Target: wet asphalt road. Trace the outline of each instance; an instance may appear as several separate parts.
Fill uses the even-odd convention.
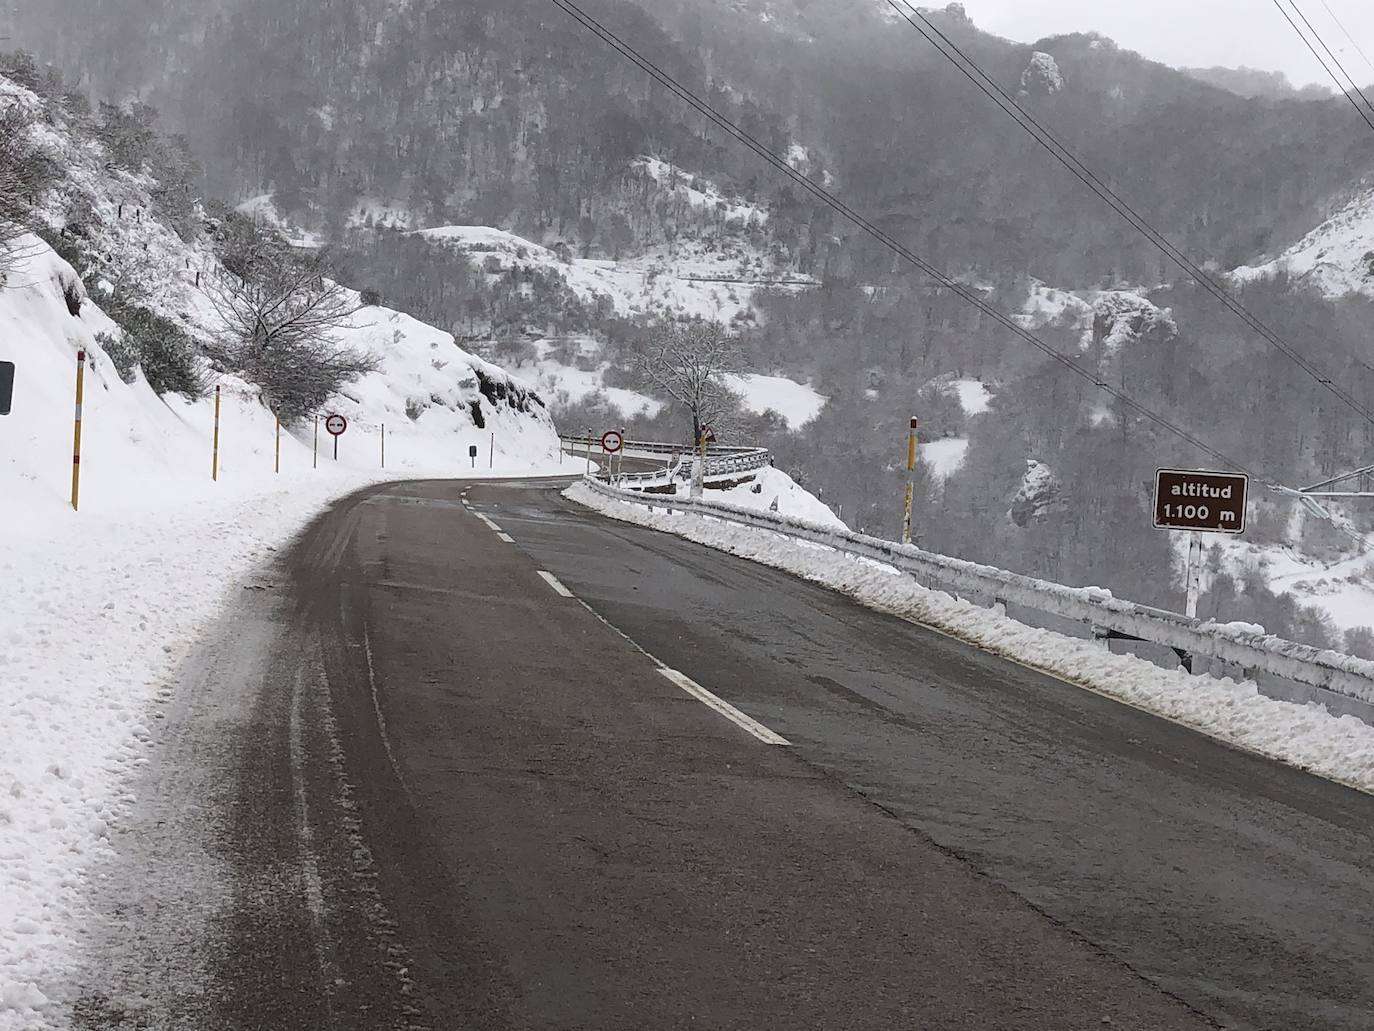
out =
[[[884,615],[770,569],[579,510],[547,483],[393,485],[356,495],[317,521],[187,677],[196,689],[174,709],[132,838],[103,951],[97,949],[77,1024],[89,1028],[877,1028],[986,1029],[1169,1028],[1370,1029],[1374,1017],[1374,799],[1254,757]],[[767,746],[663,677],[659,662],[682,673],[791,742]],[[542,569],[576,596],[562,597]]]

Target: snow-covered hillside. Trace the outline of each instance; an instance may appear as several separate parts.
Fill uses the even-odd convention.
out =
[[[583,303],[594,306],[603,298],[619,315],[665,315],[703,318],[727,323],[750,310],[754,293],[762,286],[783,282],[783,288],[803,288],[809,281],[774,267],[770,260],[740,240],[709,242],[699,239],[686,239],[671,247],[663,245],[622,261],[582,258],[535,243],[503,230],[480,226],[446,226],[416,231],[418,235],[470,255],[473,263],[494,274],[516,268],[529,272],[541,271],[563,281]]]
[[[1374,187],[1365,186],[1355,192],[1327,219],[1292,245],[1268,260],[1237,268],[1232,273],[1233,278],[1242,283],[1285,274],[1329,297],[1339,297],[1356,293],[1374,297]]]
[[[1272,260],[1234,270],[1233,277],[1242,282],[1273,276],[1282,272],[1311,286],[1327,296],[1337,297],[1360,292],[1374,297],[1374,188],[1363,190],[1327,220]]]

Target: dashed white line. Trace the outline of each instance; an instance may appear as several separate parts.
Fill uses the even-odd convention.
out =
[[[693,697],[722,715],[765,744],[777,746],[789,746],[790,742],[765,726],[721,699],[680,672],[666,667],[659,667],[659,673]]]
[[[539,570],[537,574],[548,583],[556,593],[565,598],[573,598],[574,596],[557,578],[547,571]]]
[[[506,543],[514,544],[515,542],[513,537],[504,532],[498,531],[497,535],[499,539]]]

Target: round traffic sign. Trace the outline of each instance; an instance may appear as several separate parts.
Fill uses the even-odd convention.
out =
[[[624,445],[624,438],[620,432],[614,430],[605,432],[601,439],[601,445],[606,453],[615,453],[621,451]]]
[[[345,433],[348,425],[346,418],[340,415],[334,414],[328,416],[325,421],[325,427],[328,433],[336,437],[340,436]]]

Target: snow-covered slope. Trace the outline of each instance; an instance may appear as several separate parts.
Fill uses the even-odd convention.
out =
[[[772,410],[782,417],[790,429],[797,429],[816,418],[829,400],[809,385],[778,376],[754,374],[732,375],[722,377],[727,386],[742,397],[746,410],[759,414]]]
[[[709,490],[703,498],[709,502],[722,502],[739,507],[770,511],[823,526],[844,529],[848,528],[828,505],[795,482],[790,476],[776,468],[766,467],[758,472],[751,481],[726,490]]]
[[[1362,191],[1324,222],[1275,258],[1264,263],[1234,269],[1233,276],[1241,282],[1268,277],[1284,272],[1329,296],[1335,297],[1357,292],[1374,296],[1374,188]]]
[[[755,292],[763,285],[793,282],[807,284],[805,280],[775,267],[766,257],[738,238],[726,246],[688,238],[671,247],[663,245],[626,260],[586,259],[556,251],[503,230],[480,226],[446,226],[416,231],[418,235],[467,254],[474,264],[495,273],[517,268],[527,272],[540,271],[559,279],[585,304],[594,305],[604,297],[620,315],[662,315],[703,318],[727,323],[750,310]]]

